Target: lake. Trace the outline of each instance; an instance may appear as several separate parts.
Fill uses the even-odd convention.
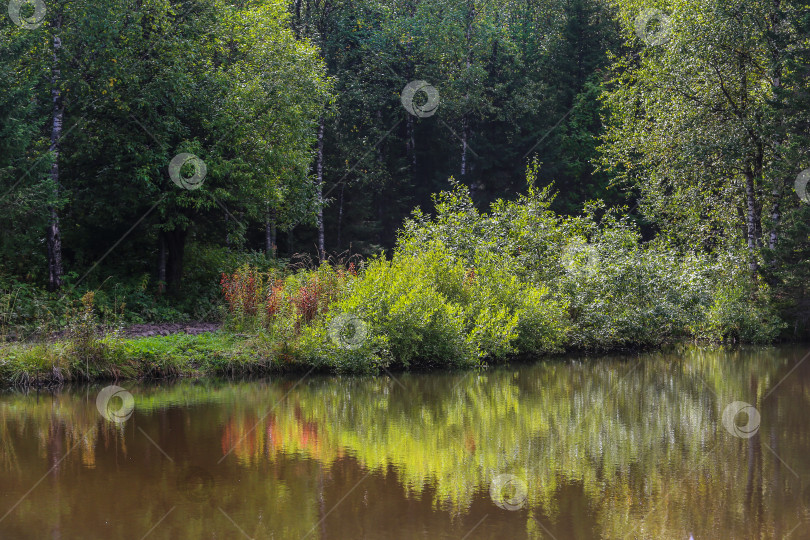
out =
[[[809,346],[729,349],[682,347],[671,352],[592,358],[569,358],[474,371],[363,377],[288,376],[251,381],[190,380],[168,383],[76,386],[54,391],[4,391],[0,397],[0,538],[162,539],[193,538],[356,539],[648,538],[653,539],[810,538],[810,375]]]

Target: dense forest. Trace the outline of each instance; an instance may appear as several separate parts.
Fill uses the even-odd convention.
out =
[[[684,337],[737,342],[805,338],[808,333],[810,260],[810,6],[798,0],[671,0],[441,0],[185,0],[12,0],[0,25],[0,325],[4,337],[20,340],[64,327],[83,313],[121,322],[206,320],[231,313],[233,327],[271,327],[281,297],[289,296],[286,330],[307,343],[303,323],[328,331],[320,294],[379,329],[374,362],[389,354],[403,365],[435,356],[489,358],[511,354],[649,344]],[[434,318],[419,324],[392,316],[402,298],[418,294],[420,279],[431,292],[413,305]],[[431,349],[429,334],[445,345]]]

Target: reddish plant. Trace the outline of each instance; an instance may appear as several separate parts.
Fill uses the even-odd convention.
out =
[[[274,318],[281,308],[283,300],[283,281],[277,279],[272,286],[267,298],[266,306],[266,312],[269,320]]]
[[[246,264],[231,275],[223,273],[220,282],[222,290],[231,313],[239,313],[245,315],[256,315],[261,299],[262,283],[262,279],[256,270]]]
[[[245,318],[256,316],[264,310],[265,323],[270,324],[278,317],[291,311],[295,322],[295,330],[299,333],[302,324],[308,324],[328,310],[330,304],[338,298],[349,276],[357,276],[356,266],[352,263],[346,268],[340,268],[335,271],[330,268],[325,268],[316,272],[308,272],[305,283],[295,290],[288,286],[285,292],[285,280],[271,277],[265,282],[261,273],[254,267],[244,265],[231,275],[223,273],[220,282],[229,310],[235,321],[239,323],[246,322]]]
[[[317,277],[315,277],[302,287],[299,290],[293,298],[293,302],[299,315],[304,322],[308,323],[314,319],[318,313],[318,306],[322,291],[320,283]]]

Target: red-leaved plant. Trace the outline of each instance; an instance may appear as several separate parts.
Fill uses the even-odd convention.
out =
[[[223,273],[220,282],[230,313],[240,317],[257,315],[262,299],[263,279],[257,269],[244,265],[231,275]]]
[[[320,281],[317,276],[314,276],[295,294],[292,300],[298,314],[302,322],[307,323],[311,322],[318,315],[319,301],[321,297],[322,289]]]
[[[282,307],[283,299],[283,280],[275,280],[270,289],[265,306],[268,322],[271,321],[278,314]]]
[[[270,328],[278,317],[290,315],[294,320],[294,328],[296,333],[300,332],[302,327],[327,312],[330,304],[338,298],[340,290],[345,286],[346,281],[357,276],[356,266],[352,263],[347,267],[335,269],[329,265],[324,265],[316,270],[304,270],[303,281],[292,280],[286,281],[271,274],[266,276],[250,265],[244,265],[231,274],[222,273],[220,282],[230,315],[230,322],[238,328],[246,330],[255,329],[261,324]],[[296,282],[304,284],[297,286],[291,284]]]

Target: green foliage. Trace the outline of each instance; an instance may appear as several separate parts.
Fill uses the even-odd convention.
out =
[[[330,331],[332,322],[339,313],[333,311],[331,315],[321,318],[304,328],[294,344],[283,351],[281,368],[309,369],[314,368],[324,371],[342,373],[378,373],[393,363],[387,336],[369,332],[358,346],[349,348],[344,346],[334,339],[334,331]]]
[[[529,194],[514,202],[496,201],[490,214],[481,214],[473,207],[465,187],[458,185],[455,191],[437,196],[438,215],[432,220],[417,212],[406,226],[400,240],[400,251],[421,252],[434,241],[441,241],[449,251],[473,263],[485,255],[500,269],[506,269],[524,283],[545,284],[552,299],[568,309],[570,329],[566,336],[566,347],[605,350],[620,347],[646,347],[692,336],[715,340],[726,338],[726,326],[708,324],[724,291],[720,284],[733,280],[742,280],[739,264],[735,266],[701,253],[678,251],[661,240],[643,243],[637,228],[626,218],[619,218],[612,212],[603,212],[599,218],[600,205],[588,205],[582,217],[559,217],[549,210],[551,196],[548,189],[538,190],[530,186]],[[747,330],[737,337],[744,341],[773,340],[782,324],[772,310],[756,308],[751,314],[765,328],[755,334]],[[496,298],[492,306],[507,306],[505,298]],[[755,307],[760,299],[749,298],[749,307]],[[562,327],[563,319],[552,317]]]
[[[782,316],[795,320],[797,329],[807,324],[808,308],[796,299],[806,297],[807,285],[797,285],[805,276],[800,254],[808,250],[808,237],[799,223],[807,217],[793,184],[799,172],[807,167],[807,94],[810,60],[807,51],[807,6],[801,2],[773,2],[725,0],[699,1],[685,0],[657,3],[634,0],[613,0],[626,44],[624,51],[616,51],[603,97],[606,127],[601,148],[601,170],[614,174],[617,181],[640,193],[640,210],[670,242],[685,249],[707,252],[718,258],[744,256],[749,269],[748,285],[727,296],[731,306],[751,304],[754,311],[778,304]],[[662,15],[664,39],[650,44],[639,38],[638,15],[657,8]],[[717,320],[717,332],[740,332],[766,340],[752,329],[741,331],[748,324],[734,323],[736,308],[729,308],[729,328]],[[765,337],[773,334],[772,327],[766,324]],[[759,290],[741,292],[763,284]]]
[[[560,217],[549,210],[551,193],[531,187],[528,195],[515,202],[497,201],[490,214],[479,213],[473,206],[465,187],[458,185],[455,191],[437,195],[438,215],[432,220],[417,212],[402,232],[399,247],[391,259],[377,258],[369,262],[356,278],[350,274],[336,284],[333,302],[306,321],[295,308],[284,319],[285,331],[270,331],[287,362],[345,369],[347,357],[366,367],[389,360],[395,365],[413,369],[438,365],[461,366],[507,359],[516,355],[540,355],[574,349],[602,350],[657,346],[670,341],[694,338],[724,341],[771,342],[784,325],[775,313],[758,299],[743,294],[745,286],[727,287],[725,283],[744,283],[741,261],[713,260],[704,254],[679,252],[662,241],[644,242],[633,223],[590,204],[582,217]],[[370,340],[343,358],[329,341],[328,325],[344,312],[355,315],[365,322]],[[286,277],[281,297],[294,297],[313,279],[311,270]],[[329,274],[335,271],[325,265],[319,272]],[[313,353],[319,346],[325,354]]]
[[[148,272],[113,281],[118,275],[110,276],[102,282],[84,282],[75,287],[70,284],[75,277],[68,279],[65,291],[49,292],[41,287],[0,275],[0,340],[28,339],[35,337],[45,337],[52,333],[65,330],[77,310],[81,311],[81,298],[92,290],[94,309],[100,326],[108,330],[126,324],[222,320],[225,312],[218,280],[222,273],[230,273],[242,265],[249,264],[263,272],[280,272],[287,262],[280,259],[268,259],[263,253],[253,252],[244,253],[192,243],[188,248],[182,297],[178,299],[159,293],[158,285]]]
[[[748,279],[742,261],[726,260],[726,279],[719,282],[714,288],[712,302],[705,314],[705,318],[702,322],[702,327],[697,329],[698,336],[705,336],[718,341],[729,343],[747,343],[766,344],[774,342],[788,325],[779,316],[779,310],[774,304],[766,287],[754,288]]]
[[[462,258],[455,256],[440,242],[434,241],[416,253],[397,250],[392,260],[376,259],[368,265],[359,279],[351,285],[344,298],[336,307],[346,312],[355,313],[368,323],[371,333],[385,336],[394,362],[405,367],[425,367],[437,364],[459,366],[490,360],[499,361],[518,353],[543,354],[560,350],[565,334],[565,311],[563,306],[549,298],[544,288],[519,282],[515,276],[499,267],[498,261],[481,259],[473,266],[466,266]]]
[[[175,294],[174,308],[192,317],[201,315],[199,308],[216,295],[216,289],[182,288],[185,240],[199,236],[202,246],[244,246],[249,224],[272,222],[281,227],[314,219],[315,207],[309,170],[318,119],[331,96],[331,83],[315,45],[292,34],[285,2],[263,0],[242,4],[223,0],[191,2],[181,8],[173,2],[117,0],[104,4],[58,0],[48,4],[46,21],[36,30],[20,29],[5,16],[0,23],[0,82],[11,90],[0,97],[0,229],[14,232],[0,237],[0,268],[23,282],[42,284],[48,274],[42,237],[53,207],[62,216],[61,225],[66,270],[89,280],[112,274],[123,284],[148,273],[156,286],[162,278]],[[199,190],[180,189],[167,176],[168,161],[181,152],[195,153],[206,163],[208,172]],[[58,186],[48,175],[55,155],[49,152],[53,109],[51,92],[58,90],[64,101],[63,135],[60,141]],[[159,244],[169,236],[167,276],[158,271]],[[52,88],[51,69],[59,69],[58,88]],[[53,43],[62,43],[57,55],[52,51]]]
[[[430,258],[395,257],[393,261],[379,259],[372,262],[359,280],[351,285],[347,298],[335,307],[340,310],[358,315],[369,325],[372,333],[386,336],[391,353],[395,361],[406,367],[422,367],[434,362],[441,362],[446,365],[460,365],[470,361],[473,350],[464,338],[465,323],[463,309],[458,303],[447,297],[453,287],[460,287],[462,283],[463,269],[456,265],[444,268],[446,272],[438,282],[433,271]]]
[[[33,285],[18,282],[13,279],[0,277],[0,342],[9,339],[17,339],[24,336],[33,327],[38,327],[45,331],[54,327],[54,320],[56,316],[53,310],[55,300],[44,290]]]
[[[101,337],[99,320],[95,308],[95,294],[92,290],[81,296],[81,307],[69,313],[66,334],[68,343],[65,352],[67,359],[67,368],[75,373],[79,378],[90,380],[111,375],[107,368],[115,364],[111,346],[117,339],[116,329]]]

